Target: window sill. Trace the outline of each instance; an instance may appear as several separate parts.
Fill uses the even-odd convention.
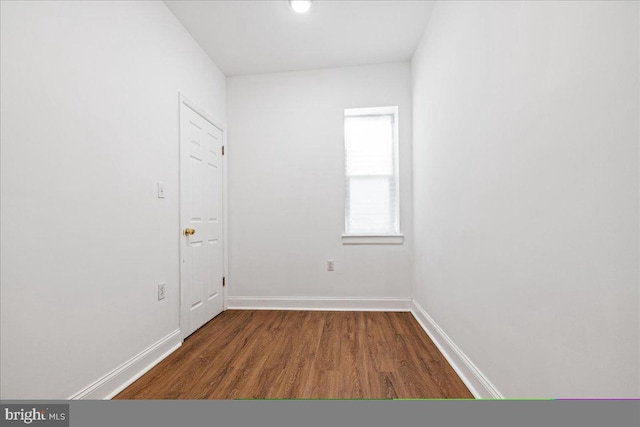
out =
[[[403,244],[404,239],[404,235],[400,234],[394,235],[352,235],[342,234],[342,245],[399,245]]]

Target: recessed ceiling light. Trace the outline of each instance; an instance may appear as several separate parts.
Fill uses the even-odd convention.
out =
[[[289,0],[290,6],[295,12],[300,13],[304,13],[308,12],[311,7],[313,1],[309,0]]]

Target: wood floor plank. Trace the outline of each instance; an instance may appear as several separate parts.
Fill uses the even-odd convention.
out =
[[[355,316],[357,320],[355,333],[356,351],[356,356],[357,366],[361,367],[362,398],[379,398],[381,394],[379,390],[378,383],[375,379],[377,375],[376,371],[373,365],[370,353],[368,349],[369,342],[366,330],[366,324],[367,312],[356,312]]]
[[[395,369],[395,364],[393,358],[393,354],[390,350],[390,344],[386,340],[383,330],[385,326],[383,313],[377,312],[365,312],[366,324],[366,331],[368,342],[368,347],[371,357],[373,365],[378,372],[393,372]]]
[[[314,369],[316,357],[317,357],[319,345],[324,328],[324,323],[322,317],[316,312],[308,312],[301,329],[305,331],[301,337],[301,343],[293,355],[286,369],[284,376],[284,381],[281,386],[276,392],[276,395],[286,398],[307,398],[306,392],[310,383],[309,379],[311,370]]]
[[[383,399],[406,398],[472,398],[471,394],[410,313],[291,311],[229,311],[221,314],[189,337],[180,348],[120,393],[115,399],[175,399],[302,398]]]
[[[271,325],[277,325],[279,319],[273,317],[269,317],[259,324],[252,334],[243,339],[242,344],[242,348],[236,351],[234,355],[226,360],[226,364],[234,371],[221,378],[219,382],[215,384],[215,388],[211,387],[206,391],[206,397],[216,399],[233,399],[243,397],[244,391],[255,384],[259,373],[266,362],[267,356],[267,350],[270,345],[273,334],[269,332]]]
[[[410,373],[419,373],[422,377],[420,384],[426,387],[426,393],[439,398],[444,398],[468,391],[461,381],[457,382],[448,381],[451,376],[458,376],[430,339],[422,330],[417,322],[410,313],[401,313],[401,316],[395,316],[391,321],[394,329],[403,333],[403,339],[410,337],[417,339],[411,345],[407,345],[407,360],[410,365]]]
[[[359,322],[361,321],[353,311],[349,313],[345,313],[342,325],[342,335],[343,343],[341,349],[341,360],[343,368],[341,391],[341,395],[356,399],[360,399],[364,397],[364,374],[363,370],[364,366],[359,358],[358,333]]]
[[[316,366],[318,369],[326,371],[337,371],[339,367],[340,362],[341,340],[339,339],[340,331],[340,321],[343,316],[343,312],[326,312],[324,318],[324,326],[318,350],[318,362]]]
[[[302,335],[301,325],[307,313],[302,311],[293,311],[291,312],[279,312],[282,316],[282,325],[268,352],[267,359],[264,366],[270,373],[268,380],[258,385],[259,391],[257,394],[259,398],[270,398],[274,396],[278,396],[278,390],[286,379],[286,370],[292,358],[292,354],[300,345],[299,340]]]

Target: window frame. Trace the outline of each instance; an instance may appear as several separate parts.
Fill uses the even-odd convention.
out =
[[[344,175],[344,232],[342,235],[342,240],[343,244],[403,244],[404,237],[401,232],[400,211],[400,185],[399,152],[398,111],[398,106],[385,106],[383,107],[349,108],[344,110],[343,135],[343,145],[345,162]],[[395,226],[393,230],[389,233],[359,233],[347,232],[347,227],[350,211],[350,203],[349,190],[352,177],[347,175],[346,166],[346,146],[345,129],[347,117],[366,117],[369,116],[392,116],[393,146],[392,173],[389,177],[391,183],[395,184],[395,198],[390,205],[392,220],[391,224]]]

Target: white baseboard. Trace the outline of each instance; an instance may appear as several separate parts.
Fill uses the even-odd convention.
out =
[[[107,400],[112,398],[140,377],[182,345],[181,330],[177,329],[152,345],[120,366],[88,386],[84,389],[68,399],[72,400],[83,399],[100,400],[104,399]]]
[[[489,399],[503,399],[504,397],[499,391],[451,339],[445,332],[414,299],[411,304],[411,312],[416,319],[460,377],[465,384],[476,398]]]
[[[227,297],[227,309],[234,309],[269,310],[302,310],[325,311],[410,311],[411,298],[336,298],[314,297]]]

